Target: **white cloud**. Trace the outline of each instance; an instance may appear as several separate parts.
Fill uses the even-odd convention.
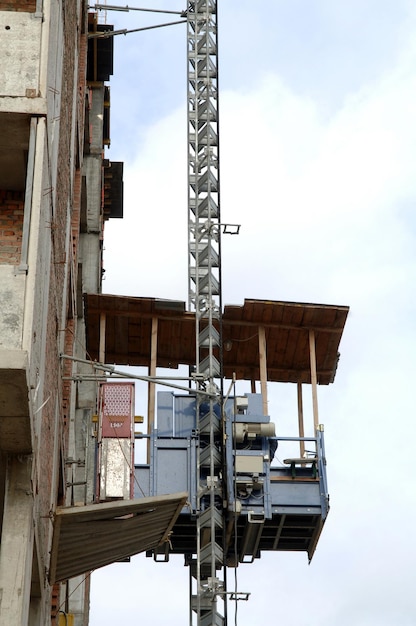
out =
[[[314,102],[296,97],[273,74],[265,77],[256,91],[248,94],[225,94],[222,100],[222,167],[222,203],[224,220],[242,222],[243,253],[237,256],[238,242],[231,242],[232,252],[224,265],[230,272],[267,277],[274,272],[276,279],[272,289],[277,289],[280,282],[286,290],[288,278],[299,289],[310,277],[314,287],[321,282],[329,286],[337,281],[335,276],[342,273],[353,289],[365,291],[367,283],[385,290],[390,281],[400,283],[398,268],[413,245],[401,212],[402,203],[415,202],[416,191],[414,183],[416,131],[413,122],[416,110],[413,97],[416,81],[413,75],[399,67],[396,71],[347,100],[343,108],[329,119],[321,118]],[[226,256],[229,242],[225,239],[223,248]],[[312,297],[308,288],[305,297]]]

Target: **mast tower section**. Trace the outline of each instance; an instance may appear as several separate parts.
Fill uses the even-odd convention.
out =
[[[217,598],[219,593],[225,600],[225,584],[217,575],[223,568],[224,561],[223,544],[223,489],[221,478],[223,461],[222,448],[221,390],[213,379],[220,378],[222,388],[221,347],[221,308],[220,215],[218,95],[217,48],[217,3],[213,0],[199,0],[189,3],[187,14],[188,80],[188,272],[189,287],[188,306],[195,311],[196,339],[196,370],[197,384],[209,393],[209,397],[196,393],[197,426],[200,442],[197,453],[198,483],[196,528],[197,550],[196,559],[192,557],[190,570],[191,584],[191,612],[196,613],[198,626],[222,626],[226,621],[217,611]],[[195,583],[196,579],[196,595],[192,591]],[[214,326],[215,321],[220,331]]]
[[[187,13],[188,73],[188,191],[189,291],[189,307],[195,309],[198,329],[208,327],[210,331],[201,336],[197,334],[197,373],[210,377],[221,377],[220,364],[213,354],[213,348],[219,346],[219,336],[213,325],[213,321],[219,319],[221,314],[220,239],[219,147],[218,109],[217,44],[217,3],[213,0],[201,0],[191,3]],[[207,350],[208,360],[204,358]]]

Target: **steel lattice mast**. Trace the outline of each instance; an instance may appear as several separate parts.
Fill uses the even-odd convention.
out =
[[[218,597],[225,599],[225,585],[219,574],[223,571],[223,499],[221,475],[222,463],[222,444],[221,391],[213,379],[221,377],[220,354],[221,300],[220,233],[218,106],[217,57],[217,2],[213,0],[198,0],[189,3],[187,13],[188,74],[188,194],[189,288],[189,308],[195,310],[196,326],[196,372],[199,388],[210,394],[208,401],[206,395],[197,394],[196,410],[200,443],[198,455],[197,542],[196,561],[191,562],[191,617],[196,614],[198,626],[223,626],[227,620],[217,610]],[[192,578],[196,579],[196,594],[192,592]]]

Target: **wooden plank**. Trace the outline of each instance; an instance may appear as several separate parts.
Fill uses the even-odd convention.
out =
[[[260,385],[263,403],[263,415],[268,415],[268,409],[267,386],[267,352],[265,330],[263,326],[259,326],[258,332],[259,334],[259,355],[260,377]]]
[[[105,358],[106,336],[106,314],[101,312],[100,317],[100,323],[99,346],[99,362],[105,363]]]
[[[158,325],[158,318],[154,317],[152,320],[151,333],[151,345],[150,356],[149,377],[156,377],[157,355]],[[154,427],[155,417],[155,383],[149,381],[148,386],[148,424],[147,433],[150,435]],[[150,463],[150,446],[151,442],[149,437],[147,444],[147,463]]]
[[[299,435],[300,439],[304,437],[304,423],[303,404],[302,387],[302,383],[298,381],[297,386],[297,395],[298,415]],[[300,456],[304,458],[305,450],[305,443],[302,439],[299,443],[300,445]]]
[[[310,357],[311,376],[312,392],[313,415],[315,431],[318,429],[319,423],[318,405],[317,392],[317,379],[316,360],[315,337],[315,333],[311,330],[309,333]]]

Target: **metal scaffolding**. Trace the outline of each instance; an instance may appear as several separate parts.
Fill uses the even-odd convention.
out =
[[[222,380],[221,363],[221,298],[219,164],[217,41],[217,3],[213,0],[199,0],[189,3],[187,13],[188,74],[188,200],[189,262],[189,308],[196,312],[196,377],[198,388],[209,392],[209,396],[197,394],[197,421],[199,436],[198,463],[197,534],[197,555],[190,562],[191,592],[191,624],[196,614],[198,626],[224,626],[227,619],[218,612],[218,598],[225,600],[225,582],[220,572],[224,572],[223,535],[222,437],[221,390],[215,382],[215,378]]]

